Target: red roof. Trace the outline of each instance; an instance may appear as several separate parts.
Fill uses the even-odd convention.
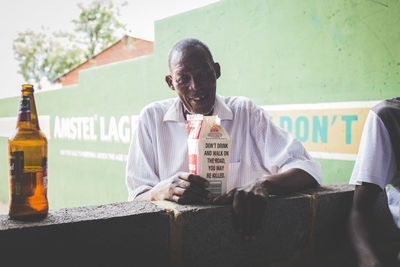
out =
[[[79,82],[79,71],[85,69],[117,62],[126,60],[146,55],[153,54],[153,42],[125,35],[121,39],[102,51],[91,58],[73,68],[66,73],[60,76],[53,81],[53,83],[61,83],[63,87],[67,85],[78,84]]]

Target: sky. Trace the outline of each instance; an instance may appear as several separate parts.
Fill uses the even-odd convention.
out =
[[[21,85],[26,82],[18,72],[18,63],[14,58],[12,47],[13,40],[17,37],[17,33],[30,29],[34,31],[39,31],[43,26],[48,29],[49,33],[57,31],[73,31],[73,25],[70,20],[78,17],[79,13],[78,3],[85,5],[89,4],[92,0],[0,0],[1,5],[0,14],[0,37],[0,98],[19,96]],[[121,14],[120,21],[126,25],[130,35],[149,40],[154,40],[154,21],[193,9],[219,1],[220,0],[114,0],[114,3],[118,3],[127,2],[128,4],[121,9]]]

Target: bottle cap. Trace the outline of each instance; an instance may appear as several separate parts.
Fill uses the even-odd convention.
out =
[[[28,84],[23,84],[22,87],[22,91],[28,91],[32,92],[34,91],[33,86],[34,85]]]

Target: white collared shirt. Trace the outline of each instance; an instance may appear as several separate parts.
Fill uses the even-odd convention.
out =
[[[247,184],[264,175],[270,175],[283,172],[293,168],[299,168],[309,173],[320,185],[321,181],[321,169],[320,164],[312,159],[300,142],[289,133],[273,124],[266,112],[246,97],[224,97],[217,95],[213,113],[221,119],[221,124],[229,134],[231,139],[231,148],[227,184],[227,190]],[[129,151],[126,172],[126,182],[129,194],[129,200],[133,200],[137,195],[150,189],[162,180],[167,179],[181,171],[189,173],[188,162],[187,135],[186,121],[183,115],[181,101],[177,98],[151,103],[140,112],[138,126],[134,134]]]
[[[357,157],[349,184],[361,185],[364,182],[372,183],[377,185],[382,189],[386,189],[388,200],[388,205],[394,220],[398,227],[400,228],[400,174],[396,172],[397,168],[397,165],[389,134],[383,122],[373,110],[370,110],[364,126]]]

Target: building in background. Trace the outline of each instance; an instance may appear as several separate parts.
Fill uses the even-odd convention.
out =
[[[91,58],[80,64],[54,80],[53,83],[60,83],[63,87],[76,84],[79,84],[79,72],[82,70],[91,68],[103,65],[114,63],[139,57],[152,54],[154,49],[153,42],[138,38],[133,37],[128,35],[124,35],[121,39]]]

